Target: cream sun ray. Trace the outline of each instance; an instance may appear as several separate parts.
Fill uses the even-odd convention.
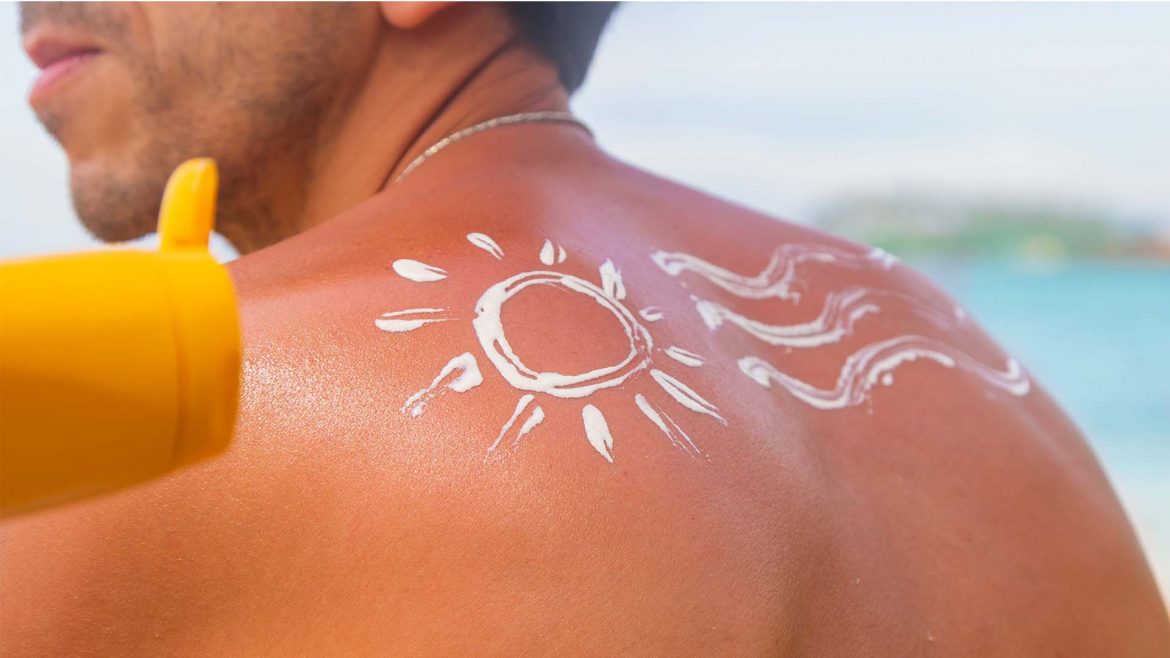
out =
[[[497,242],[489,236],[483,233],[473,232],[466,236],[467,240],[473,245],[489,253],[498,260],[503,260],[504,252]]]
[[[881,269],[890,269],[896,261],[893,256],[877,248],[866,253],[858,253],[824,245],[808,244],[787,244],[777,248],[762,271],[752,276],[742,275],[687,253],[658,251],[651,255],[652,260],[666,273],[676,277],[685,272],[691,272],[703,277],[715,285],[736,296],[749,299],[774,298],[797,301],[801,294],[793,289],[798,265],[809,262],[816,262],[851,268],[877,267]]]
[[[398,259],[393,262],[392,268],[398,275],[411,281],[423,283],[439,281],[447,278],[447,273],[443,269],[414,260],[408,259]]]
[[[679,404],[697,413],[710,415],[726,426],[726,421],[719,413],[716,407],[686,385],[677,379],[660,370],[653,369],[649,372],[658,385]]]
[[[381,330],[392,333],[408,332],[429,324],[444,322],[450,319],[445,317],[436,317],[436,314],[445,313],[448,309],[434,308],[419,308],[385,313],[373,322]]]
[[[668,439],[672,445],[693,456],[701,455],[701,451],[685,432],[666,414],[655,409],[641,393],[637,393],[634,397],[637,407]]]
[[[512,414],[502,427],[500,432],[496,439],[488,449],[489,453],[495,450],[520,415],[535,398],[533,394],[524,394],[517,402],[517,404]]]
[[[647,322],[656,322],[663,319],[665,313],[655,306],[649,306],[639,310],[639,314],[642,319]]]
[[[822,389],[791,376],[758,357],[743,357],[738,362],[741,371],[754,381],[767,388],[774,382],[805,403],[823,410],[841,409],[861,404],[867,400],[872,389],[878,384],[890,385],[894,382],[892,372],[902,364],[924,358],[947,368],[961,368],[979,377],[989,384],[1016,396],[1026,395],[1030,390],[1030,380],[1017,361],[1009,357],[1004,371],[997,370],[944,343],[920,336],[907,335],[873,343],[862,348],[846,359],[833,389]]]
[[[626,291],[621,274],[611,260],[607,260],[600,266],[599,271],[602,283],[603,290],[612,298],[618,300],[623,300],[626,296]]]
[[[460,393],[466,392],[482,383],[483,379],[475,358],[471,353],[465,353],[451,359],[435,378],[430,385],[408,398],[401,409],[402,413],[417,417],[423,413],[426,405],[432,398],[449,390]]]
[[[520,398],[512,415],[502,428],[497,438],[488,449],[485,460],[496,450],[501,442],[508,433],[522,413],[527,409],[535,397],[530,394],[526,394]],[[525,436],[545,419],[545,414],[541,406],[535,405],[530,410],[512,440],[511,447],[516,448]]]
[[[676,346],[670,346],[664,350],[665,354],[676,361],[684,365],[691,367],[700,367],[706,362],[702,357],[692,352]]]
[[[543,409],[539,406],[535,406],[530,413],[526,420],[522,424],[520,429],[514,438],[512,444],[513,448],[517,447],[522,439],[533,429],[543,421],[545,417]]]
[[[546,238],[539,253],[539,258],[542,263],[547,266],[563,263],[566,259],[567,255],[563,247]]]
[[[613,439],[606,420],[601,411],[592,404],[586,404],[582,410],[582,419],[586,437],[592,447],[604,458],[610,463],[614,462],[613,451]]]

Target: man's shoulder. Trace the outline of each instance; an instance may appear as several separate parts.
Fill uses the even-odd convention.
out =
[[[245,385],[238,435],[228,455],[157,482],[29,522],[6,533],[5,558],[62,574],[86,573],[56,594],[7,568],[5,625],[33,638],[64,627],[67,638],[108,640],[112,651],[158,637],[180,637],[210,653],[252,653],[332,641],[437,653],[474,653],[489,643],[522,653],[665,652],[686,644],[701,653],[764,652],[799,634],[808,645],[869,651],[926,637],[919,625],[960,638],[971,613],[1008,609],[1045,595],[1064,601],[1081,589],[1135,613],[1141,563],[1096,471],[1081,447],[1024,431],[1048,426],[1020,404],[1020,375],[994,346],[963,338],[952,303],[882,252],[788,225],[661,181],[618,171],[606,183],[485,176],[441,195],[442,186],[373,199],[334,221],[234,264],[245,333]],[[85,618],[58,615],[57,595],[87,603]],[[1124,576],[1118,589],[1090,578],[1102,561]],[[1054,564],[1047,556],[1072,536],[1086,547]],[[1100,621],[1086,606],[1073,606],[1069,619]],[[150,607],[165,595],[167,616],[152,617]],[[1019,624],[1003,634],[1009,639],[1028,632]],[[885,342],[914,333],[920,342]],[[223,613],[204,624],[209,605]]]

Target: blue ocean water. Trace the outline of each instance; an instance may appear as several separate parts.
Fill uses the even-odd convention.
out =
[[[911,262],[955,296],[979,322],[1049,390],[1085,433],[1111,479],[1133,521],[1166,596],[1170,598],[1170,265],[1077,263],[1043,267],[1000,263],[967,263]]]

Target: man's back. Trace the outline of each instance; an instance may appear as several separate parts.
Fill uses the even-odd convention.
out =
[[[134,490],[5,526],[2,572],[5,647],[10,653],[53,654],[90,646],[94,653],[565,654],[1159,655],[1170,650],[1164,610],[1123,514],[1083,440],[1038,385],[946,297],[886,254],[759,216],[631,170],[604,158],[582,135],[551,125],[496,129],[446,151],[395,186],[337,219],[235,263],[247,344],[244,400],[237,441],[224,458]]]

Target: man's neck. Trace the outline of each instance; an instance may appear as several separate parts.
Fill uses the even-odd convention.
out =
[[[433,144],[456,131],[494,117],[526,111],[567,109],[567,96],[557,77],[556,69],[521,38],[514,25],[497,6],[453,7],[465,15],[437,16],[432,24],[413,31],[388,33],[382,37],[377,54],[366,74],[323,120],[306,164],[272,181],[272,221],[249,222],[227,235],[241,253],[253,251],[301,232],[348,209],[391,185],[408,163]]]

